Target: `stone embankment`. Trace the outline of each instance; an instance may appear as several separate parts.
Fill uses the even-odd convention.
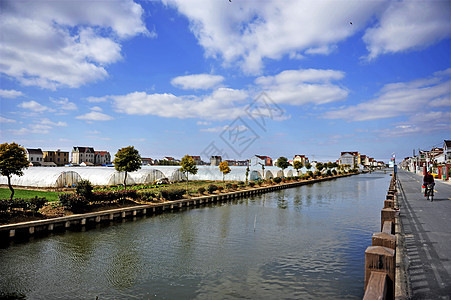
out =
[[[117,220],[129,218],[135,218],[139,216],[144,216],[156,214],[188,207],[197,207],[205,204],[230,201],[239,198],[248,197],[279,190],[289,188],[350,176],[349,174],[310,180],[287,183],[265,187],[259,187],[227,193],[210,195],[155,204],[140,205],[136,206],[102,211],[41,220],[5,225],[0,226],[0,240],[9,240],[17,237],[32,236],[43,233],[47,233],[59,230],[66,230],[74,227],[81,227],[98,224],[104,222],[111,222]]]
[[[365,252],[365,293],[363,299],[367,300],[374,299],[393,299],[401,297],[402,290],[399,281],[403,278],[401,268],[400,270],[401,252],[399,247],[400,235],[400,228],[399,228],[397,192],[396,173],[393,173],[384,203],[384,207],[381,211],[381,231],[373,234],[372,239],[372,246],[368,247]]]

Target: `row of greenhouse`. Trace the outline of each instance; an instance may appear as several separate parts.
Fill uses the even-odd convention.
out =
[[[114,168],[108,167],[61,167],[53,168],[31,167],[24,170],[22,176],[11,176],[11,184],[17,186],[46,188],[47,187],[58,188],[74,186],[82,179],[90,181],[93,185],[100,186],[116,185],[123,184],[125,172],[117,172]],[[156,181],[162,178],[167,178],[170,182],[174,182],[186,180],[184,174],[180,171],[178,166],[144,166],[140,170],[128,173],[127,180],[127,185],[140,184],[152,184]],[[288,177],[297,175],[297,171],[292,169],[285,169],[283,173],[280,168],[270,166],[263,168],[250,168],[248,175],[248,180],[270,179],[270,178],[283,176]],[[189,180],[223,180],[223,174],[219,171],[218,167],[210,166],[198,166],[198,170],[197,174],[189,176]],[[225,176],[226,180],[244,181],[246,178],[246,167],[232,166],[230,173]],[[7,176],[0,176],[0,184],[7,185]],[[307,172],[305,168],[299,171]]]

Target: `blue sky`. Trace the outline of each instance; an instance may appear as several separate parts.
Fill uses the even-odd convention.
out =
[[[451,1],[242,1],[237,0],[93,1],[1,1],[0,13],[0,137],[2,142],[16,142],[26,147],[38,147],[44,150],[71,150],[73,146],[88,146],[115,154],[119,148],[133,144],[144,157],[160,158],[164,156],[202,155],[205,161],[211,155],[222,155],[230,158],[245,159],[255,154],[277,157],[305,154],[312,160],[335,161],[342,151],[356,151],[387,162],[394,151],[399,159],[411,155],[413,149],[428,149],[442,144],[444,139],[451,139]]]

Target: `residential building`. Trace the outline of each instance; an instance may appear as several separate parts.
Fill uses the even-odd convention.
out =
[[[150,158],[146,158],[142,157],[141,160],[143,166],[148,165],[153,165],[154,163],[152,159]]]
[[[268,166],[272,166],[273,164],[273,162],[271,158],[267,156],[254,155],[250,160],[250,165],[253,166],[262,166],[260,165]]]
[[[341,152],[341,155],[339,159],[339,164],[342,165],[349,165],[352,167],[350,168],[355,168],[357,165],[357,158],[358,152]]]
[[[203,165],[204,163],[201,159],[201,157],[199,156],[191,156],[194,160],[196,165]]]
[[[43,154],[44,162],[52,162],[59,166],[61,166],[65,165],[69,163],[69,152],[67,151],[62,151],[59,149],[56,151],[43,151]]]
[[[305,166],[308,162],[309,164],[309,162],[308,158],[304,155],[295,155],[293,158],[293,164],[295,161],[299,161]]]
[[[219,165],[222,161],[222,157],[220,156],[211,156],[210,159],[210,165],[213,166],[219,166]]]
[[[111,164],[111,156],[109,152],[107,151],[95,151],[95,155],[94,164],[97,165],[107,165]]]
[[[444,158],[446,163],[451,163],[451,140],[444,140],[443,151],[445,157]]]
[[[95,162],[95,153],[94,148],[90,147],[84,147],[74,146],[71,155],[72,153],[72,158],[71,162],[74,164],[80,164],[84,162],[87,163],[94,164]]]
[[[368,167],[370,165],[369,162],[369,157],[366,155],[362,155],[361,153],[360,158],[360,164],[366,167]]]
[[[41,149],[39,148],[35,149],[31,148],[26,148],[26,152],[27,158],[30,163],[30,166],[40,166],[43,161],[43,153]]]

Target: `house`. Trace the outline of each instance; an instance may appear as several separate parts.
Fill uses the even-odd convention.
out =
[[[199,156],[191,156],[194,160],[196,165],[203,165],[204,163],[201,159],[201,157]]]
[[[43,154],[44,162],[52,162],[59,166],[65,165],[69,163],[69,152],[58,149],[57,151],[43,151]]]
[[[366,155],[360,155],[360,164],[366,167],[368,167],[370,165],[369,162],[369,157]]]
[[[154,162],[153,161],[151,158],[143,158],[142,156],[141,161],[141,163],[143,166],[148,165],[153,165]]]
[[[74,164],[80,164],[84,162],[92,164],[96,163],[95,162],[95,153],[94,148],[90,147],[84,147],[74,146],[71,155],[72,153],[72,158],[71,162]]]
[[[295,161],[299,161],[305,166],[308,162],[309,164],[309,162],[308,158],[304,155],[295,155],[293,158],[293,164]]]
[[[267,156],[254,155],[250,160],[250,165],[253,166],[262,166],[260,165],[268,166],[272,166],[273,164],[273,162],[271,158]]]
[[[349,165],[352,167],[350,168],[355,168],[357,165],[357,156],[358,152],[341,152],[341,155],[339,159],[339,164],[342,165]]]
[[[109,152],[107,151],[95,151],[95,155],[94,164],[97,165],[106,165],[111,164],[111,156]]]
[[[39,148],[35,149],[31,148],[26,148],[26,154],[27,158],[30,163],[30,166],[40,166],[43,161],[43,153],[41,149]]]
[[[165,160],[175,162],[175,159],[172,157],[166,157],[168,156],[165,157],[161,160]]]
[[[443,150],[445,162],[447,163],[451,163],[451,140],[444,140]]]
[[[219,166],[219,165],[222,161],[222,157],[220,156],[211,156],[210,159],[210,165],[213,166]]]

